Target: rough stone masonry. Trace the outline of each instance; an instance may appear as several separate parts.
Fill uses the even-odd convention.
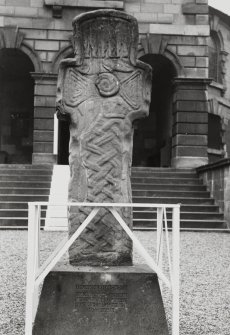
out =
[[[138,38],[138,25],[136,19],[123,12],[112,10],[101,10],[83,14],[75,18],[73,22],[75,51],[75,58],[62,60],[59,73],[57,96],[57,112],[58,118],[68,120],[70,125],[69,163],[70,165],[69,202],[126,203],[131,202],[131,191],[130,178],[132,158],[133,128],[133,121],[148,115],[151,93],[151,70],[150,66],[136,59]],[[110,212],[106,208],[101,210],[69,250],[70,264],[75,265],[132,265],[132,243]],[[91,211],[88,207],[73,207],[69,207],[69,236],[74,233]],[[129,227],[132,228],[132,212],[130,208],[120,209],[120,214]]]

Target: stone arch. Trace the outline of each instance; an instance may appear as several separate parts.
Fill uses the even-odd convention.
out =
[[[225,50],[224,43],[224,39],[221,31],[219,30],[218,29],[217,34],[219,40],[220,46],[220,50],[223,51]]]
[[[34,119],[34,80],[31,75],[35,70],[34,64],[28,55],[19,48],[4,48],[6,47],[0,49],[0,61],[1,65],[0,72],[0,84],[1,88],[0,97],[0,152],[4,159],[1,163],[16,164],[28,164],[32,163]]]
[[[138,58],[139,58],[147,54],[157,54],[161,55],[165,57],[172,63],[175,68],[177,73],[177,77],[184,77],[185,75],[185,71],[183,66],[179,58],[173,51],[168,48],[168,42],[167,38],[162,36],[163,35],[149,35],[141,39],[141,40],[138,47]]]
[[[67,46],[66,46],[59,50],[59,51],[54,57],[52,61],[52,65],[51,68],[53,73],[57,73],[58,71],[59,65],[61,61],[62,60],[66,58],[71,54],[74,52],[73,47],[71,44]]]
[[[30,59],[33,63],[35,72],[42,72],[42,65],[38,55],[24,40],[24,33],[20,32],[20,31],[17,26],[7,26],[0,29],[0,49],[6,48],[13,49],[18,49],[25,53]]]
[[[42,72],[42,64],[38,56],[35,52],[30,46],[23,42],[21,45],[20,50],[24,52],[30,59],[32,62],[34,66],[35,72]]]
[[[226,61],[228,54],[225,49],[224,40],[220,27],[220,21],[218,17],[216,16],[211,16],[210,19],[210,40],[211,38],[214,40],[218,47],[219,59],[218,61],[219,65],[220,79],[224,92],[226,89],[226,80],[225,76],[226,70]]]
[[[219,17],[215,16],[211,16],[210,19],[210,36],[213,32],[215,34],[215,38],[218,39],[218,43],[220,44],[220,49],[224,51],[225,49],[224,44],[224,40],[220,27],[220,21]]]

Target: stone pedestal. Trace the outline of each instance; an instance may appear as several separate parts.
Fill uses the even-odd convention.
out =
[[[50,273],[45,280],[42,291],[38,310],[32,335],[141,335],[164,335],[168,334],[167,324],[157,277],[147,266],[99,267],[74,267],[68,264],[60,266]]]

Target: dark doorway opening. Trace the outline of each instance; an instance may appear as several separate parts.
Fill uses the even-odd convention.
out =
[[[33,121],[34,99],[34,81],[29,73],[34,71],[34,66],[28,56],[18,49],[1,49],[0,52],[0,132],[0,163],[6,163],[10,164],[15,163],[32,163],[33,139]]]
[[[142,57],[140,60],[151,65],[153,69],[152,92],[149,116],[147,118],[137,121],[134,125],[133,156],[133,166],[166,167],[171,166],[171,149],[172,127],[172,107],[173,85],[173,79],[176,75],[176,71],[174,66],[165,56],[150,54]]]
[[[59,121],[58,132],[58,164],[63,165],[68,165],[69,163],[69,143],[70,137],[69,126],[69,122],[65,121]]]
[[[210,114],[209,112],[208,117],[208,154],[209,162],[210,164],[223,158],[224,158],[223,135],[222,124],[220,116],[218,115]]]

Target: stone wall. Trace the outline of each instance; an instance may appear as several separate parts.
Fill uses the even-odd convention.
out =
[[[216,151],[216,159],[223,157],[230,157],[230,100],[229,102],[230,94],[230,56],[229,58],[230,50],[230,36],[229,17],[226,15],[215,10],[211,8],[210,11],[210,25],[211,33],[214,33],[219,44],[220,50],[219,63],[220,61],[221,77],[222,83],[211,82],[209,89],[209,113],[217,115],[221,118],[222,136],[222,141],[223,145],[222,150]]]
[[[224,159],[216,163],[211,164],[198,168],[197,171],[200,177],[206,185],[207,185],[212,197],[214,198],[216,202],[220,207],[224,214],[225,219],[229,228],[230,228],[230,159]]]
[[[139,24],[140,38],[147,34],[162,35],[169,41],[168,49],[179,57],[181,63],[186,69],[186,76],[207,77],[207,69],[208,65],[207,52],[207,41],[205,37],[209,36],[208,13],[208,8],[207,1],[197,0],[157,0],[95,1],[86,0],[80,4],[80,1],[44,0],[0,0],[0,27],[12,25],[17,26],[24,35],[24,42],[34,50],[42,65],[43,72],[53,72],[58,55],[62,50],[65,57],[71,52],[71,42],[70,38],[72,29],[72,19],[77,15],[83,12],[101,7],[110,8],[118,8],[125,11],[137,18]],[[64,50],[70,48],[66,53]]]
[[[139,27],[140,39],[138,56],[140,57],[146,54],[159,54],[169,59],[175,67],[178,78],[208,79],[208,51],[207,42],[209,34],[208,11],[208,0],[127,0],[123,1],[82,0],[0,0],[0,32],[10,25],[17,26],[19,31],[24,36],[22,46],[29,56],[33,58],[35,65],[35,99],[34,144],[34,162],[38,161],[43,157],[45,162],[55,162],[53,154],[53,115],[55,103],[55,91],[56,79],[54,75],[58,70],[61,59],[68,57],[73,51],[71,38],[73,18],[80,13],[101,8],[114,8],[125,11],[137,18]],[[176,167],[180,167],[180,162],[188,161],[188,167],[207,163],[207,156],[205,152],[207,145],[207,131],[202,133],[202,141],[197,132],[189,134],[195,137],[187,138],[187,149],[183,148],[184,144],[180,139],[187,137],[183,129],[193,127],[195,120],[204,111],[196,108],[199,104],[191,104],[190,110],[176,110],[177,102],[175,101],[174,111],[178,115],[174,119],[174,134],[177,138],[174,142],[176,147],[173,151],[173,156],[185,157],[174,161]],[[207,119],[202,115],[202,126],[204,130],[207,125]],[[206,102],[206,88],[204,88],[201,102]],[[188,106],[190,100],[185,99],[180,95],[178,102],[186,100]],[[177,136],[175,132],[178,128],[182,129],[178,134],[184,136]],[[178,121],[182,111],[184,113],[183,120]],[[191,113],[192,119],[185,115]],[[194,147],[199,146],[198,153]],[[189,154],[196,151],[195,156]],[[185,93],[183,87],[181,92]],[[202,155],[201,159],[196,158]]]
[[[139,24],[140,40],[146,36],[146,34],[153,36],[162,36],[165,44],[167,44],[167,50],[173,54],[179,61],[184,71],[177,74],[188,77],[207,78],[208,76],[208,57],[207,38],[209,35],[208,10],[207,1],[196,0],[147,0],[143,1],[137,0],[131,1],[127,0],[124,7],[126,11],[137,18]]]

